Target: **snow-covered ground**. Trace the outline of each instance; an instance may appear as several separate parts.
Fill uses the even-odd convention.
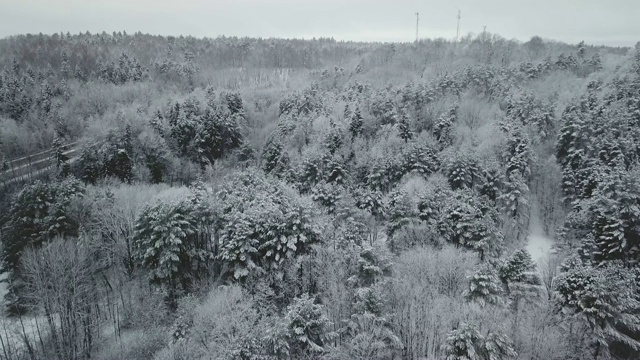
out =
[[[526,249],[535,261],[540,265],[540,263],[548,258],[551,253],[553,244],[553,240],[544,233],[537,209],[532,209],[531,218],[529,229],[529,234],[527,238],[527,242]]]
[[[542,260],[546,259],[550,255],[553,242],[551,239],[543,235],[530,234],[527,239],[526,249],[531,255],[534,260],[539,263]]]

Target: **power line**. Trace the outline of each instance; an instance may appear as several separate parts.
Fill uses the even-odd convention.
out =
[[[416,43],[418,42],[419,38],[419,13],[417,12],[415,13],[416,17]]]
[[[460,22],[461,16],[461,12],[460,10],[458,11],[457,22],[456,40],[457,43],[459,39],[459,37]]]

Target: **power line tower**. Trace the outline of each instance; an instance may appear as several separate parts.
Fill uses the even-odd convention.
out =
[[[459,37],[460,22],[461,16],[461,12],[460,10],[458,11],[457,22],[456,40],[457,43],[459,39]]]
[[[418,42],[419,38],[419,13],[417,12],[415,13],[416,17],[416,43]]]

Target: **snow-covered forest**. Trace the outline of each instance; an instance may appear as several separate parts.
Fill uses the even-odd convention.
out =
[[[486,32],[453,41],[438,39],[407,43],[338,42],[332,39],[294,40],[225,37],[205,38],[86,32],[11,36],[0,40],[0,219],[2,243],[3,315],[0,321],[0,359],[323,359],[330,360],[367,359],[640,359],[640,47],[620,48],[565,43],[534,37],[523,43]]]

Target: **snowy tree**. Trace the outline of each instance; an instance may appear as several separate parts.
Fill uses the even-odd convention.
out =
[[[540,285],[540,280],[536,272],[536,265],[527,250],[521,249],[512,254],[510,258],[506,260],[499,270],[499,276],[500,278],[506,286],[507,290],[510,291],[510,286],[519,283],[527,284],[533,286]]]
[[[262,168],[265,173],[274,173],[279,176],[283,176],[289,167],[289,157],[280,141],[276,138],[272,136],[267,142],[263,150],[261,158],[262,158]]]
[[[405,143],[412,139],[413,137],[413,133],[410,126],[409,120],[407,114],[405,110],[401,110],[397,124],[398,129],[400,138],[405,141]]]
[[[504,130],[507,136],[507,142],[502,154],[503,160],[506,165],[506,172],[507,178],[517,174],[527,181],[530,178],[532,169],[536,162],[535,156],[532,149],[531,150],[530,142],[522,130],[517,126],[505,125]]]
[[[133,175],[132,170],[133,164],[131,156],[124,148],[120,148],[114,144],[109,144],[102,148],[104,158],[103,173],[107,176],[113,176],[124,182],[131,182],[133,179]]]
[[[474,325],[463,323],[455,329],[449,332],[442,348],[446,355],[446,360],[482,360],[481,350],[483,337]]]
[[[590,225],[595,242],[593,253],[594,260],[598,263],[613,260],[621,260],[628,264],[637,264],[640,260],[640,184],[638,171],[623,172],[618,170],[603,176],[589,203],[593,221]]]
[[[640,307],[640,298],[638,298],[638,269],[629,270],[614,264],[608,264],[601,267],[593,267],[578,260],[565,263],[561,274],[556,283],[556,306],[566,318],[573,318],[586,325],[590,336],[588,345],[595,359],[600,357],[607,358],[615,346],[627,356],[635,357],[640,353],[640,344],[637,335],[640,331],[640,317],[637,312]]]
[[[505,336],[501,334],[493,332],[488,332],[484,337],[480,332],[475,325],[468,323],[462,323],[458,327],[447,334],[446,342],[442,347],[445,353],[447,360],[500,360],[515,359],[518,355],[514,349],[511,341]]]
[[[281,326],[283,329],[279,332],[274,330],[274,335],[281,337],[287,344],[283,352],[276,353],[275,355],[298,358],[323,352],[325,346],[328,341],[332,340],[335,334],[329,331],[331,324],[324,311],[323,305],[314,304],[314,298],[306,293],[294,299],[293,303],[287,307]],[[277,339],[269,338],[271,334],[268,334],[267,341],[272,343],[277,341]]]
[[[473,193],[466,191],[458,191],[453,193],[453,197],[448,200],[445,205],[436,221],[436,226],[440,235],[447,241],[455,245],[477,250],[482,260],[487,256],[491,257],[499,255],[502,250],[503,236],[501,232],[497,227],[497,214],[492,206],[488,206],[481,201],[477,199]]]
[[[349,128],[350,134],[351,132],[352,139],[356,137],[361,134],[362,134],[363,126],[363,119],[362,117],[360,108],[358,104],[356,104],[356,106],[353,112],[350,116],[350,121]]]
[[[501,302],[502,288],[497,275],[492,267],[485,266],[477,271],[472,275],[467,278],[469,286],[463,295],[467,301],[478,303],[481,307],[483,307],[488,304],[495,305]]]
[[[222,206],[218,213],[220,219],[219,226],[220,236],[219,240],[220,252],[217,257],[228,266],[230,275],[237,279],[243,279],[253,273],[261,274],[269,270],[278,271],[285,260],[308,252],[311,245],[320,241],[318,230],[311,221],[311,213],[294,198],[276,181],[251,173],[242,173],[229,179],[217,196],[217,200]]]
[[[192,283],[206,274],[207,265],[214,255],[211,251],[209,240],[198,233],[200,220],[209,217],[209,222],[213,221],[207,213],[197,208],[197,201],[184,200],[176,203],[161,202],[145,208],[136,220],[133,241],[136,257],[142,267],[149,269],[151,282],[168,288],[168,300],[170,304],[174,304],[178,290],[189,291]]]
[[[480,179],[480,175],[476,159],[471,156],[464,154],[456,154],[447,167],[447,172],[446,174],[450,185],[453,190],[464,189],[462,188],[472,189],[477,184]]]
[[[22,253],[29,248],[39,249],[45,242],[58,237],[70,237],[77,236],[79,225],[76,220],[70,213],[71,204],[77,199],[84,195],[84,187],[76,178],[71,177],[59,182],[45,183],[38,181],[22,189],[15,199],[8,214],[8,224],[7,231],[3,233],[3,241],[2,256],[3,264],[2,271],[8,273],[9,283],[9,290],[7,297],[10,312],[22,312],[26,303],[21,303],[20,296],[22,295],[20,289],[21,270],[20,265]]]
[[[520,325],[520,313],[523,305],[533,303],[540,297],[542,289],[541,287],[542,283],[535,264],[530,255],[526,250],[518,250],[501,265],[498,271],[507,293],[510,304],[510,308],[514,315],[513,326],[516,330]]]
[[[53,142],[52,147],[54,151],[56,169],[57,169],[58,173],[61,177],[65,177],[69,175],[70,171],[70,166],[68,157],[64,152],[63,144],[58,132],[56,132]]]
[[[453,142],[453,127],[457,120],[458,104],[456,103],[449,111],[449,112],[440,116],[437,121],[434,127],[433,133],[441,147],[444,148],[451,145]]]
[[[577,46],[577,51],[579,58],[584,59],[584,58],[586,55],[586,46],[584,41],[581,41]]]
[[[438,171],[441,166],[441,161],[438,156],[436,150],[427,145],[415,143],[409,145],[407,149],[403,151],[405,166],[404,164],[405,173],[416,172],[426,177]]]
[[[514,345],[508,337],[503,334],[492,332],[490,332],[484,337],[483,352],[484,359],[491,360],[501,360],[516,359],[518,355],[514,348]]]
[[[388,209],[387,214],[388,221],[387,232],[390,238],[393,238],[393,234],[401,228],[411,223],[416,217],[416,212],[414,208],[414,205],[406,192],[401,191],[397,191],[389,194],[389,202],[386,208]],[[393,249],[393,241],[389,241],[392,243],[390,245]]]
[[[63,51],[61,55],[61,63],[60,72],[62,76],[64,79],[68,79],[72,75],[72,71],[67,53]]]

